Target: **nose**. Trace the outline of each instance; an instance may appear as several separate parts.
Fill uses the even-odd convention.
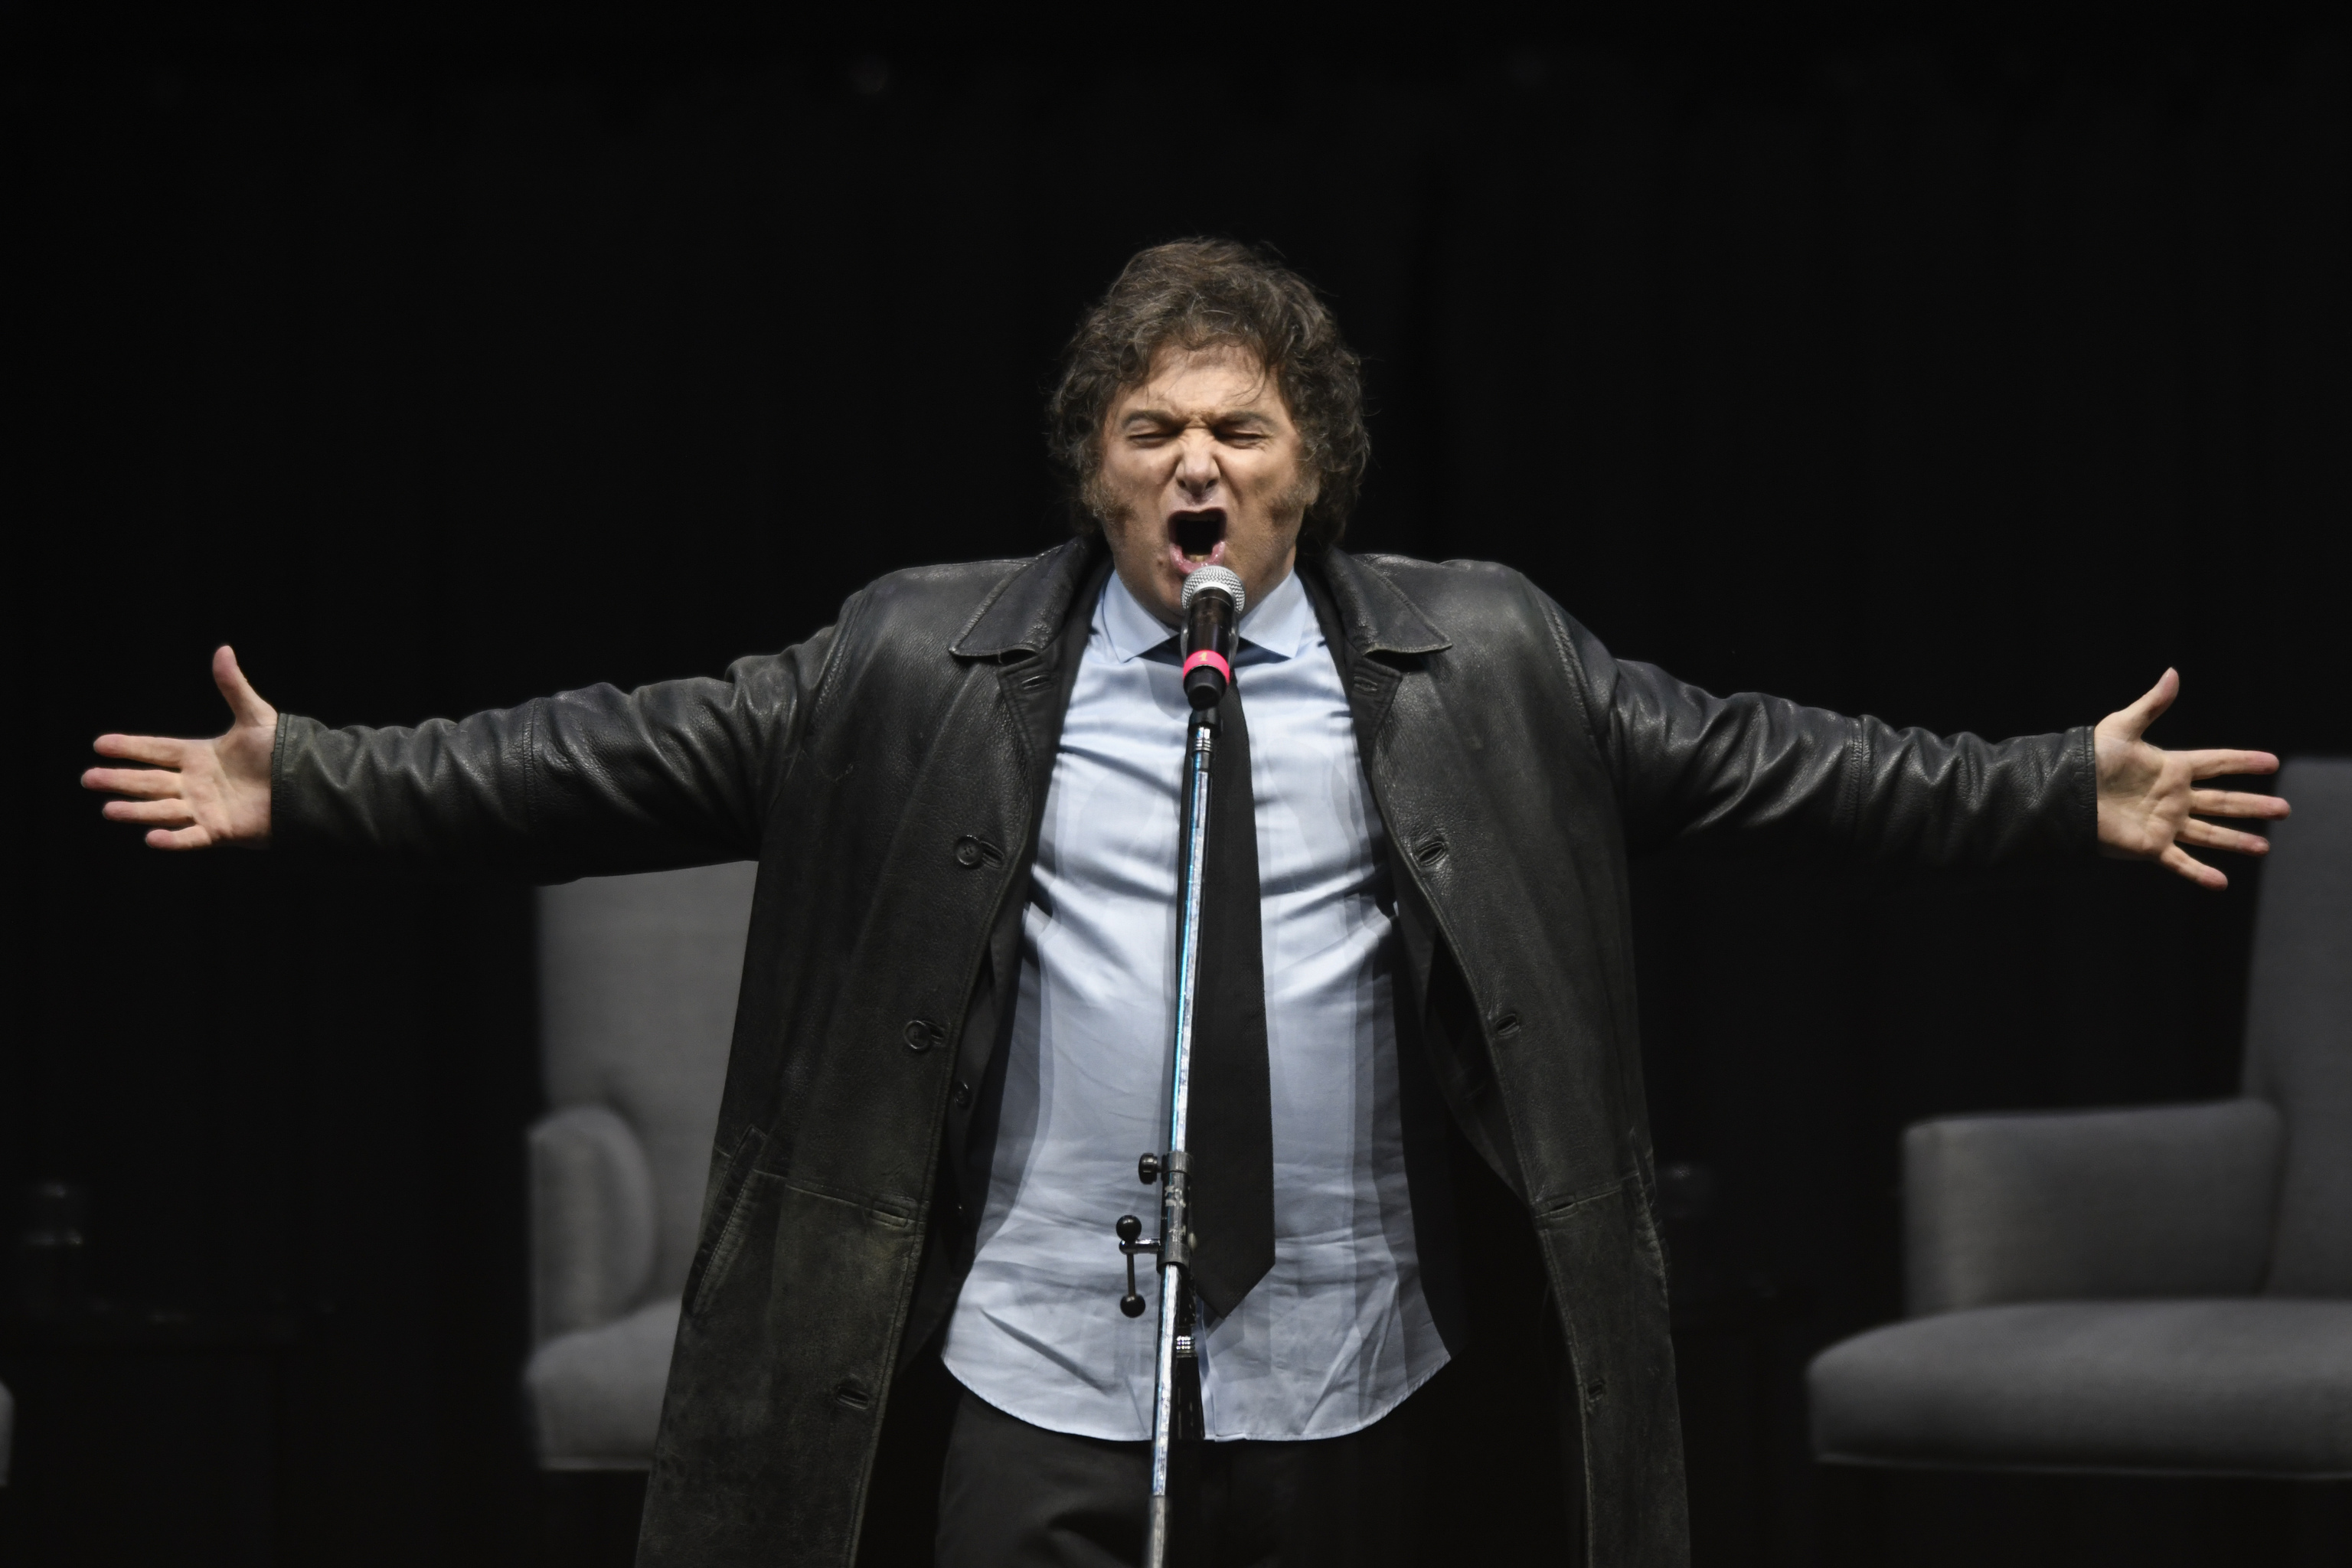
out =
[[[1196,432],[1189,434],[1180,444],[1174,479],[1189,500],[1195,504],[1203,504],[1216,489],[1221,477],[1211,441]]]

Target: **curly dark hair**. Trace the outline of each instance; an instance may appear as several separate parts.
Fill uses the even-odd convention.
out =
[[[1273,378],[1302,439],[1305,459],[1320,479],[1320,492],[1305,511],[1300,543],[1312,553],[1338,542],[1357,498],[1369,457],[1359,358],[1344,342],[1330,311],[1307,279],[1261,249],[1229,240],[1193,238],[1151,247],[1132,257],[1100,301],[1087,313],[1065,351],[1061,375],[1048,403],[1048,446],[1070,482],[1073,525],[1085,533],[1101,521],[1090,491],[1102,460],[1103,425],[1118,396],[1145,381],[1157,353],[1171,344],[1190,350],[1227,343],[1246,349]]]

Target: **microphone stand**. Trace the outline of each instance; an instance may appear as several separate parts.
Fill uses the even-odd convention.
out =
[[[1220,643],[1229,647],[1242,596],[1239,578],[1207,567],[1187,584],[1186,609],[1197,599],[1224,598],[1228,605],[1204,606],[1195,620],[1185,687],[1194,706],[1188,728],[1183,796],[1189,807],[1181,855],[1178,973],[1167,1151],[1139,1156],[1139,1179],[1162,1187],[1159,1237],[1143,1239],[1138,1216],[1121,1215],[1115,1227],[1127,1265],[1127,1289],[1119,1308],[1129,1318],[1141,1316],[1146,1303],[1135,1288],[1137,1254],[1156,1254],[1162,1281],[1156,1351],[1150,1492],[1143,1568],[1166,1568],[1170,1532],[1169,1465],[1175,1440],[1200,1437],[1202,1427],[1195,1342],[1196,1310],[1190,1275],[1194,1237],[1188,1225],[1192,1167],[1186,1146],[1200,957],[1201,916],[1210,816],[1213,759],[1219,730],[1216,704],[1231,674]],[[1223,678],[1211,684],[1193,679],[1194,666],[1211,662]],[[1211,581],[1211,573],[1231,583],[1230,589]]]

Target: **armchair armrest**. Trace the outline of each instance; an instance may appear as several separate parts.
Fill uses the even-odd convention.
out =
[[[2236,1100],[2216,1103],[2096,1111],[1950,1118],[1916,1123],[1903,1139],[1907,1311],[1916,1316],[2010,1301],[2240,1295],[2259,1291],[2268,1260],[2283,1135],[2279,1114],[2263,1100]]]
[[[640,1140],[625,1118],[603,1105],[572,1105],[551,1112],[529,1129],[534,1342],[541,1344],[557,1334],[609,1322],[637,1305],[650,1280],[656,1252],[656,1202],[651,1168]]]

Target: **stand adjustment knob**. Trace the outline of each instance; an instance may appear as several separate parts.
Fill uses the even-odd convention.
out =
[[[1139,1179],[1145,1184],[1152,1184],[1159,1181],[1166,1170],[1166,1163],[1159,1153],[1148,1153],[1140,1155],[1138,1163]]]
[[[1115,1229],[1127,1267],[1127,1289],[1119,1302],[1120,1311],[1130,1319],[1140,1317],[1146,1310],[1146,1300],[1136,1289],[1134,1257],[1139,1252],[1155,1252],[1159,1250],[1159,1243],[1140,1240],[1142,1226],[1139,1216],[1129,1215],[1120,1217],[1116,1223]]]

